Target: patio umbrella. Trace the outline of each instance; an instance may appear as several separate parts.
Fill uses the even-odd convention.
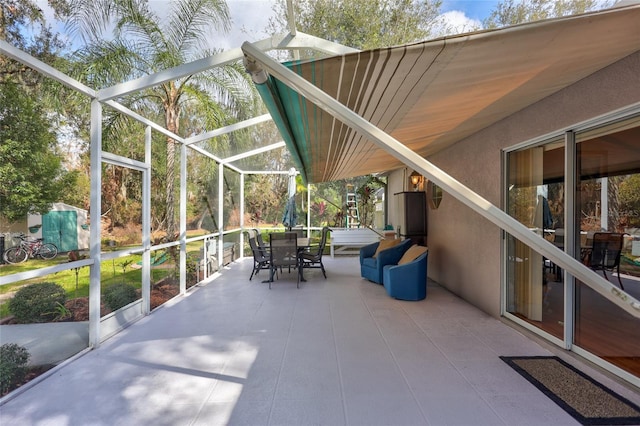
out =
[[[297,222],[297,218],[295,198],[296,190],[296,172],[295,168],[291,168],[288,175],[289,176],[288,187],[288,199],[286,205],[285,210],[282,221],[285,227],[291,228],[296,226]]]

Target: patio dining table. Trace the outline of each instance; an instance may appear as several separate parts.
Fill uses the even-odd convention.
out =
[[[306,282],[306,279],[304,278],[303,271],[301,265],[299,261],[299,256],[302,252],[310,247],[311,238],[305,237],[297,237],[296,240],[297,247],[298,263],[297,267],[300,278],[300,281]],[[268,280],[262,282],[273,282],[273,272],[271,272]],[[274,233],[270,234],[271,235]]]

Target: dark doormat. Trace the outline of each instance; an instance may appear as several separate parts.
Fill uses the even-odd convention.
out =
[[[499,357],[504,361],[583,425],[640,425],[640,407],[599,383],[557,357]]]

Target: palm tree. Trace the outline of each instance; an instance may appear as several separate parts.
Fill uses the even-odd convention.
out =
[[[178,0],[170,2],[165,19],[149,8],[149,2],[142,0],[71,0],[73,12],[69,21],[71,31],[79,34],[87,45],[75,53],[82,67],[81,78],[94,88],[106,87],[219,53],[207,45],[213,28],[225,32],[230,28],[229,12],[225,0]],[[226,124],[246,112],[252,99],[252,87],[242,66],[238,63],[172,81],[117,99],[121,103],[147,117],[155,117],[164,124],[169,131],[181,135],[187,135]],[[175,158],[175,139],[166,137],[166,169],[164,225],[168,238],[173,239],[176,233],[174,205]],[[128,119],[114,112],[108,128],[113,130],[115,139],[126,141],[124,126],[116,122]]]

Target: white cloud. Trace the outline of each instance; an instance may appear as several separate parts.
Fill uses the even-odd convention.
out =
[[[482,25],[481,21],[467,17],[463,11],[454,10],[443,13],[438,17],[439,23],[436,27],[436,32],[440,35],[448,35],[465,33],[475,31],[482,29]]]
[[[215,47],[222,48],[225,50],[238,47],[245,41],[253,42],[267,38],[268,36],[264,31],[268,25],[269,19],[273,14],[272,5],[276,2],[273,0],[228,0],[228,4],[232,21],[232,29],[230,33],[225,35]]]

